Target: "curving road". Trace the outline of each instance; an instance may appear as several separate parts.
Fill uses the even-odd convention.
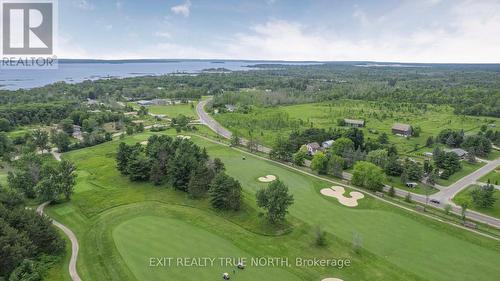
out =
[[[451,199],[459,192],[471,184],[475,183],[480,178],[497,167],[500,163],[500,158],[493,161],[490,161],[484,166],[467,176],[456,182],[447,188],[444,188],[435,194],[431,195],[428,199],[425,195],[411,193],[412,200],[416,201],[423,204],[429,204],[436,208],[444,209],[446,204],[450,204],[452,207],[451,211],[459,215],[461,214],[461,208],[452,202]],[[229,130],[223,127],[204,110],[205,105],[213,98],[210,98],[203,101],[199,102],[196,108],[197,113],[202,123],[206,125],[217,134],[227,139],[231,138],[232,134]],[[500,228],[500,219],[469,210],[466,213],[467,218],[499,228]],[[400,197],[405,197],[409,192],[401,189],[395,188],[396,195]],[[259,146],[258,150],[265,153],[269,153],[271,149],[263,146]],[[343,178],[349,180],[353,177],[350,173],[343,172]],[[239,142],[243,145],[247,145],[247,140],[241,138]],[[440,204],[433,203],[428,200],[433,199],[439,200]],[[386,186],[383,190],[388,191],[390,187]]]
[[[232,133],[221,125],[207,113],[204,109],[205,105],[213,98],[211,98],[201,101],[197,105],[196,110],[202,124],[207,126],[217,134],[224,138],[229,139],[232,137]],[[264,153],[269,154],[272,149],[258,144],[257,150]],[[245,146],[249,141],[240,137],[240,144]]]
[[[78,241],[75,235],[69,228],[62,224],[52,219],[52,223],[57,227],[61,229],[67,236],[71,242],[72,251],[69,266],[69,273],[72,281],[83,281],[78,274],[76,267],[77,260],[78,256],[79,246]],[[40,205],[39,205],[36,211],[39,215],[44,215],[44,208],[51,202],[46,202]]]

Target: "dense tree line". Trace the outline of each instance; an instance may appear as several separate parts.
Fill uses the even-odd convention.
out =
[[[42,155],[31,152],[22,155],[18,160],[13,163],[14,170],[9,172],[7,176],[9,187],[20,192],[27,198],[38,198],[44,201],[54,201],[63,196],[68,201],[72,195],[76,179],[75,166],[70,162],[66,160],[62,160],[61,162],[49,161]]]
[[[58,256],[64,252],[65,243],[53,226],[50,219],[24,207],[22,203],[23,202],[22,195],[14,191],[10,191],[0,188],[0,280],[18,281],[22,280],[39,281],[43,280],[44,275],[47,268],[51,263],[58,259]]]
[[[47,124],[56,123],[70,114],[71,111],[75,109],[77,105],[72,103],[57,102],[53,103],[47,104],[40,103],[18,104],[9,106],[5,105],[0,106],[0,116],[1,120],[0,124],[5,124],[0,127],[0,131],[9,131],[15,126],[21,125],[38,124]],[[7,126],[5,121],[9,124]]]
[[[210,159],[205,150],[188,140],[173,138],[164,135],[160,136],[155,135],[150,137],[146,146],[140,144],[130,145],[123,143],[119,145],[116,158],[118,170],[132,181],[150,181],[156,185],[167,183],[176,189],[187,193],[193,198],[201,198],[209,195],[213,207],[219,209],[239,210],[241,204],[242,190],[239,182],[226,174],[224,165],[219,158]]]

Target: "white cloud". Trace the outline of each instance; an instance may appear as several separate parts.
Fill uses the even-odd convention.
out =
[[[113,29],[113,25],[109,24],[105,26],[105,30],[107,31],[111,31]]]
[[[70,35],[64,34],[59,33],[57,44],[55,47],[55,53],[58,58],[64,58],[81,59],[92,58],[95,57],[83,48],[76,44],[75,39],[74,41]]]
[[[377,30],[376,36],[359,38],[325,32],[321,28],[288,21],[272,20],[264,24],[256,25],[248,32],[237,34],[223,49],[230,58],[274,59],[297,60],[361,60],[415,62],[456,62],[471,63],[480,62],[487,63],[500,62],[500,1],[496,0],[473,1],[465,0],[452,6],[449,15],[432,26],[420,27],[402,32],[392,28],[390,24],[395,24],[394,19],[387,18],[383,21],[377,21],[369,22],[370,30]],[[365,13],[359,13],[355,11],[355,17],[359,19],[362,24],[369,24]]]
[[[188,17],[190,14],[191,3],[190,0],[189,0],[185,2],[185,3],[171,7],[171,11],[175,14],[185,16],[183,17]]]
[[[74,0],[73,3],[77,8],[84,10],[94,10],[95,8],[95,7],[92,3],[87,0]]]
[[[367,27],[363,26],[350,30],[355,36],[343,33],[336,33],[331,30],[325,30],[322,26],[275,19],[251,26],[248,30],[228,35],[214,34],[212,40],[206,44],[194,44],[175,42],[168,32],[153,32],[151,36],[168,39],[168,43],[155,44],[146,44],[141,48],[108,54],[99,54],[98,57],[110,58],[192,58],[247,59],[290,60],[322,60],[326,61],[361,60],[407,62],[500,63],[500,0],[485,0],[481,1],[463,0],[452,4],[441,17],[433,20],[432,24],[417,24],[412,28],[401,28],[394,14],[384,13],[384,20],[377,20],[378,16],[371,14],[364,14],[366,19],[373,19]],[[81,55],[84,51],[76,47],[77,55]],[[372,29],[377,32],[360,32]],[[67,43],[70,49],[75,47]]]
[[[119,0],[115,2],[115,5],[118,10],[121,10],[123,7],[123,2]]]
[[[167,32],[157,31],[154,34],[155,38],[156,37],[168,39],[172,38],[171,37],[171,34]]]
[[[368,26],[370,23],[366,14],[363,10],[356,5],[354,8],[353,17],[354,18],[358,20],[363,26]]]

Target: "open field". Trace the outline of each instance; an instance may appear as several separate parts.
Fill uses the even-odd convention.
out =
[[[174,118],[179,115],[184,115],[196,119],[197,116],[195,110],[196,102],[191,103],[187,104],[163,105],[154,105],[145,107],[151,112],[149,113],[165,115],[169,118]],[[140,108],[136,103],[130,102],[129,105],[136,109]]]
[[[118,141],[67,153],[63,157],[76,163],[79,175],[76,192],[71,202],[53,206],[47,210],[54,218],[69,226],[77,235],[81,248],[78,269],[83,280],[181,280],[218,279],[225,268],[202,269],[198,271],[177,269],[148,268],[149,257],[156,256],[197,255],[201,253],[212,255],[230,255],[288,257],[292,262],[295,257],[327,257],[350,258],[353,266],[343,269],[311,267],[257,268],[240,273],[232,280],[248,280],[247,272],[263,280],[320,280],[328,276],[351,280],[488,280],[500,274],[500,269],[494,265],[500,258],[500,243],[407,212],[368,197],[361,199],[357,208],[350,208],[340,205],[336,199],[323,196],[318,192],[332,184],[299,173],[279,165],[251,156],[243,160],[240,152],[193,137],[194,142],[207,148],[209,155],[221,158],[226,165],[228,173],[242,183],[245,205],[240,213],[217,213],[210,208],[207,200],[196,201],[166,186],[155,187],[147,183],[133,183],[117,173],[114,158]],[[255,206],[255,192],[266,184],[258,182],[257,178],[269,174],[276,175],[288,185],[295,198],[295,203],[290,210],[289,223],[280,230],[264,222]],[[313,246],[315,225],[320,225],[327,233],[328,246],[324,249]],[[362,253],[356,254],[350,249],[354,233],[362,237]],[[125,138],[126,142],[133,143],[145,140],[151,132]]]
[[[480,177],[480,181],[485,183],[489,181],[488,180],[493,184],[495,184],[500,183],[500,166],[497,168],[481,178]]]
[[[469,208],[476,211],[498,218],[500,218],[500,191],[495,189],[494,196],[496,199],[496,201],[493,207],[488,209],[484,208],[478,208],[473,205],[472,204]],[[463,199],[467,199],[471,201],[472,203],[472,198],[470,193],[475,186],[476,185],[471,185],[456,195],[452,200],[456,203]]]
[[[263,108],[254,108],[250,114],[234,113],[214,114],[215,119],[230,130],[237,131],[243,136],[248,137],[250,131],[266,145],[271,145],[279,134],[286,136],[294,129],[304,129],[312,127],[329,129],[337,127],[337,120],[346,118],[361,119],[366,120],[366,128],[363,129],[366,139],[370,138],[375,139],[383,132],[388,134],[390,142],[396,144],[400,153],[409,153],[414,150],[416,146],[423,146],[429,136],[436,136],[442,130],[446,128],[455,129],[463,129],[467,133],[477,132],[480,126],[484,124],[494,123],[500,126],[499,118],[484,117],[456,116],[451,107],[444,106],[397,104],[392,103],[345,100],[336,100],[331,102]],[[422,131],[419,137],[406,138],[393,135],[390,130],[395,122],[410,124],[414,127],[420,126]]]

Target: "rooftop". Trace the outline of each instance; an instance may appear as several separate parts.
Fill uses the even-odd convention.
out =
[[[407,131],[411,130],[411,126],[409,124],[395,123],[392,128],[392,129],[397,130],[403,131]]]

